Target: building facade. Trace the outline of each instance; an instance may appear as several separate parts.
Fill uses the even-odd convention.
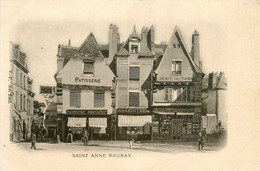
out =
[[[204,112],[203,115],[204,115],[203,119],[205,123],[203,126],[209,130],[209,133],[213,133],[217,131],[218,129],[222,129],[226,130],[227,128],[227,116],[228,118],[227,109],[227,80],[225,75],[223,71],[218,74],[217,72],[213,72],[208,75],[208,78],[204,78],[208,83],[204,88],[202,92],[203,101],[202,99]],[[214,115],[214,121],[213,118],[210,124],[208,120],[209,117],[206,115]]]
[[[195,134],[200,130],[201,102],[201,89],[202,79],[204,75],[201,69],[201,64],[199,50],[199,35],[196,30],[192,37],[192,49],[190,54],[178,28],[176,27],[168,43],[168,45],[163,54],[156,57],[154,61],[154,70],[151,78],[152,86],[150,108],[153,114],[153,120],[152,127],[153,139],[178,139],[184,135]]]
[[[32,91],[32,87],[33,81],[28,75],[29,71],[27,65],[26,58],[26,54],[20,50],[20,46],[11,42],[10,45],[11,50],[10,55],[10,61],[9,82],[10,80],[9,89],[9,93],[10,115],[10,140],[15,141],[26,140],[30,138],[31,134],[31,125],[33,114],[33,109],[34,95],[35,95]]]
[[[116,100],[116,136],[115,136],[117,140],[128,140],[133,132],[139,140],[151,140],[151,129],[152,117],[151,113],[148,109],[148,103],[149,95],[148,91],[151,87],[143,85],[150,76],[152,69],[154,56],[151,50],[154,46],[154,29],[152,26],[150,29],[146,28],[142,29],[141,35],[138,34],[135,29],[126,41],[120,48],[115,55],[114,59],[116,71],[116,94],[115,92]]]
[[[58,122],[57,124],[58,128],[57,132],[61,135],[61,140],[65,142],[68,132],[73,133],[74,140],[80,140],[84,129],[88,129],[91,140],[106,139],[111,139],[112,126],[111,115],[113,111],[112,108],[112,97],[113,99],[112,80],[114,79],[114,75],[109,66],[107,60],[108,60],[101,51],[101,49],[92,33],[91,33],[82,44],[80,47],[74,47],[62,45],[59,45],[57,59],[58,70],[55,76],[57,84],[57,108]]]

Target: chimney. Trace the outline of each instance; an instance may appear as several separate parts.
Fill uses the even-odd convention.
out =
[[[112,59],[117,52],[118,50],[118,44],[120,40],[120,37],[118,31],[118,27],[116,25],[112,25],[112,23],[109,28],[109,58]]]
[[[211,90],[215,88],[217,81],[217,77],[218,73],[217,72],[213,72],[209,74],[208,85],[209,90]]]
[[[147,33],[148,29],[144,27],[143,26],[141,33],[141,39],[144,43],[146,47],[147,45]]]
[[[199,67],[201,66],[200,63],[200,56],[199,41],[199,33],[195,30],[194,34],[192,36],[192,48],[191,50],[192,58],[196,65]]]
[[[155,44],[154,46],[155,40],[154,33],[154,29],[153,25],[152,25],[149,30],[148,34],[147,39],[148,48],[153,52],[154,52]]]
[[[68,45],[69,46],[71,46],[71,40],[69,38]]]

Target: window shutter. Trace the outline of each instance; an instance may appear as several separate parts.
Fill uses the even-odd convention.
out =
[[[105,106],[104,101],[104,93],[94,93],[94,107],[104,107]]]
[[[81,105],[81,100],[80,91],[71,91],[70,94],[70,106],[76,107],[80,107]]]
[[[86,74],[93,74],[94,66],[93,68],[93,63],[91,62],[84,62],[84,66],[83,73]]]
[[[139,107],[139,93],[137,92],[129,92],[129,106],[132,107]]]
[[[134,80],[138,81],[139,79],[139,73],[140,71],[139,66],[130,66],[130,80]]]

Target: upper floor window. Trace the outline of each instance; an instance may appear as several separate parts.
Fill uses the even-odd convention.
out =
[[[70,93],[70,106],[73,107],[78,107],[78,109],[81,105],[81,92],[76,90],[75,91],[71,90]]]
[[[83,74],[85,75],[89,75],[93,76],[94,74],[94,62],[84,62],[83,69]]]
[[[105,107],[105,97],[104,92],[95,92],[94,95],[94,107]]]
[[[138,45],[131,45],[131,53],[138,53]]]
[[[22,81],[23,83],[22,78],[22,73],[20,73],[20,85],[22,88]]]
[[[129,107],[139,107],[139,92],[129,92]]]
[[[23,82],[24,82],[23,85],[24,83],[24,88],[26,88],[26,77],[24,75]]]
[[[179,74],[177,75],[182,74],[182,61],[178,61],[174,60],[176,61],[172,61],[172,74],[176,74],[174,75]]]
[[[140,67],[138,66],[130,66],[129,69],[130,70],[129,73],[129,80],[139,81],[140,73]]]
[[[17,68],[16,71],[16,84],[19,85],[19,73]]]
[[[175,89],[172,87],[166,87],[165,90],[164,101],[167,102],[171,102],[184,101],[188,101],[188,94],[187,87],[179,87],[176,89]]]

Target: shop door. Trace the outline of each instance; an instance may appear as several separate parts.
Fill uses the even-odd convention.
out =
[[[170,120],[172,121],[172,133],[173,139],[180,139],[182,130],[181,121],[181,119],[174,119]]]

